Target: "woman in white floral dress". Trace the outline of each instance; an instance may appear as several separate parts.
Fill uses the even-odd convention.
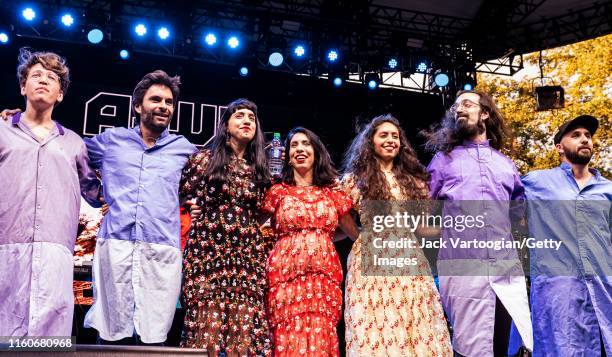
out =
[[[374,271],[363,271],[372,267],[370,263],[372,252],[370,243],[364,233],[354,244],[348,259],[344,315],[346,326],[346,348],[348,356],[453,356],[448,329],[439,296],[426,259],[421,249],[409,249],[409,256],[415,260],[416,264],[407,268],[385,268]],[[345,175],[342,182],[343,189],[353,198],[355,209],[363,221],[367,219],[363,204],[365,200],[392,201],[427,199],[427,171],[419,162],[396,118],[389,115],[375,117],[355,138],[346,156],[345,163]],[[389,257],[399,253],[387,250],[382,253]],[[391,239],[391,233],[381,233],[382,238]]]

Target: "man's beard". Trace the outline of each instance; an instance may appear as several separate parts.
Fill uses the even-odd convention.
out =
[[[483,120],[479,118],[476,124],[468,124],[468,119],[464,117],[462,120],[457,119],[456,126],[457,134],[462,138],[467,139],[483,133],[486,129],[485,125]]]
[[[581,165],[587,165],[590,161],[592,157],[592,149],[591,151],[590,149],[588,154],[581,154],[579,150],[574,151],[570,151],[566,150],[565,155],[567,159],[570,163]]]
[[[141,114],[141,121],[145,127],[152,131],[160,133],[164,131],[168,126],[170,122],[168,120],[167,125],[159,124],[155,123],[153,119],[153,117],[155,114],[154,110],[149,112],[145,112]]]

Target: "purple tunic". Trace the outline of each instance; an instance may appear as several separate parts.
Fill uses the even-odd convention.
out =
[[[39,140],[26,124],[20,121],[21,114],[16,114],[10,122],[0,121],[0,331],[0,336],[70,336],[72,328],[73,306],[73,253],[79,220],[80,192],[90,204],[96,204],[100,184],[94,172],[89,168],[87,151],[83,141],[78,135],[57,123],[46,138]]]
[[[438,265],[441,299],[453,328],[453,347],[458,353],[468,356],[491,356],[493,352],[493,335],[496,295],[513,319],[527,347],[532,348],[532,333],[525,280],[514,249],[453,248],[450,244],[439,252]],[[491,147],[488,142],[477,143],[466,141],[447,154],[437,153],[428,167],[430,175],[430,194],[432,199],[445,201],[444,213],[452,215],[469,210],[471,215],[487,213],[485,228],[460,231],[443,230],[442,235],[445,240],[451,237],[466,240],[491,241],[511,238],[510,232],[509,201],[524,201],[524,192],[517,170],[510,159]],[[453,271],[454,276],[447,273]]]

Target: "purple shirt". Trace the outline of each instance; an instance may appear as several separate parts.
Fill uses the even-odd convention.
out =
[[[488,142],[477,143],[465,140],[463,145],[457,146],[449,154],[437,153],[427,168],[430,174],[430,195],[432,199],[444,201],[444,215],[485,215],[483,221],[487,225],[483,228],[466,229],[461,231],[448,229],[443,230],[442,235],[445,240],[451,237],[467,241],[475,239],[485,241],[506,239],[511,240],[511,202],[524,202],[524,190],[517,169],[510,159],[491,147]],[[518,259],[514,249],[488,249],[484,248],[466,249],[454,249],[449,244],[447,249],[439,249],[439,259]],[[518,211],[514,215],[520,216],[522,212]]]
[[[100,184],[94,172],[89,168],[87,151],[83,141],[76,133],[64,128],[57,122],[46,138],[40,140],[21,119],[20,112],[9,122],[0,120],[0,320],[0,336],[45,335],[70,335],[72,322],[73,296],[72,290],[73,252],[78,227],[81,191],[88,202],[96,203]]]
[[[495,244],[513,240],[511,233],[511,213],[520,216],[522,208],[519,204],[517,212],[511,211],[510,201],[524,202],[524,190],[517,171],[510,159],[491,147],[488,142],[465,141],[455,148],[448,154],[438,153],[427,168],[431,176],[430,193],[433,199],[444,201],[443,215],[458,219],[459,215],[484,216],[485,225],[481,228],[456,229],[442,229],[443,240],[447,241],[451,238],[484,243],[485,248],[455,248],[450,244],[440,249],[437,263],[438,267],[441,300],[453,329],[453,349],[463,355],[478,357],[493,356],[493,338],[496,297],[501,301],[511,317],[525,345],[530,350],[533,345],[532,332],[525,280],[516,249],[503,246],[495,248]]]

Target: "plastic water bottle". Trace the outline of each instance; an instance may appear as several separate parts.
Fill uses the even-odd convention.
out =
[[[283,166],[282,157],[282,149],[283,145],[280,138],[281,138],[280,133],[275,133],[272,141],[271,146],[268,151],[268,162],[270,173],[272,176],[277,178],[281,176]]]

